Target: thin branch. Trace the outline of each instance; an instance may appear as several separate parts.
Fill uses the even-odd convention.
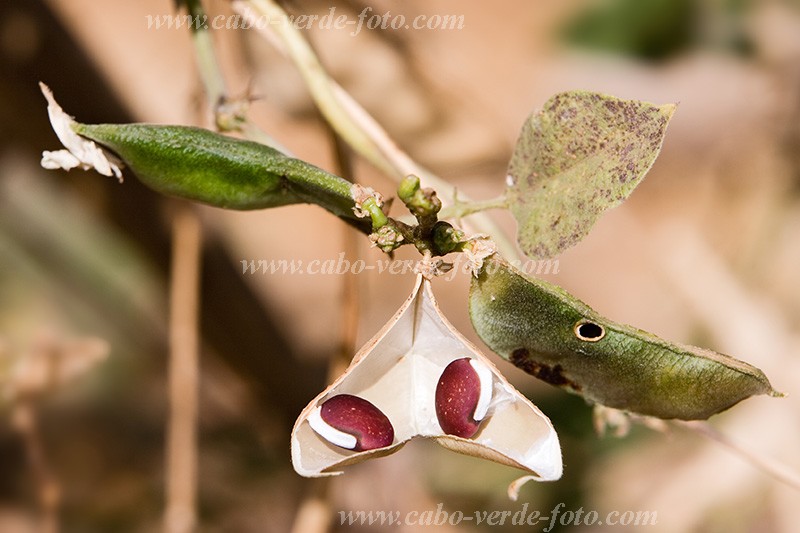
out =
[[[246,115],[251,99],[249,91],[240,98],[229,98],[227,84],[217,57],[216,52],[209,28],[202,25],[191,25],[192,41],[195,52],[197,66],[206,95],[207,100],[213,114],[213,122],[219,131],[236,131],[241,133],[245,138],[274,148],[291,155],[279,142],[251,122]],[[184,0],[193,20],[206,20],[207,16],[200,0]]]
[[[453,186],[420,165],[398,147],[385,131],[344,89],[331,79],[302,33],[290,23],[287,13],[274,0],[234,0],[231,7],[295,63],[321,113],[336,131],[357,152],[379,169],[398,180],[410,174],[419,175],[424,185],[436,189],[439,195],[446,198],[454,198],[455,190]],[[473,230],[491,235],[496,241],[501,252],[510,259],[518,259],[519,255],[515,246],[491,218],[484,213],[474,215],[469,224]],[[258,19],[269,20],[270,24],[257,24]],[[472,201],[467,197],[462,195],[462,201]]]
[[[173,219],[173,248],[171,277],[169,382],[170,408],[167,448],[167,504],[164,527],[165,533],[187,533],[194,530],[196,521],[197,463],[198,452],[197,433],[199,362],[198,308],[199,304],[199,276],[201,252],[201,227],[197,216],[188,205],[179,204]]]
[[[195,212],[186,204],[176,202],[172,222],[172,264],[170,284],[169,353],[169,418],[167,432],[166,469],[166,506],[164,518],[164,533],[189,533],[196,528],[197,515],[198,441],[197,417],[198,409],[199,358],[198,312],[199,306],[199,284],[202,236],[200,223]],[[209,103],[215,115],[224,102],[227,91],[225,80],[218,62],[209,28],[201,25],[191,27],[192,40],[201,80]],[[194,20],[203,20],[205,15],[201,0],[183,0]]]
[[[505,194],[492,199],[477,201],[464,201],[460,198],[456,197],[455,202],[451,205],[445,207],[440,211],[439,216],[446,219],[451,218],[458,220],[466,216],[492,209],[504,209],[508,207],[509,201]]]
[[[331,507],[329,501],[330,484],[331,479],[326,477],[310,480],[309,484],[310,488],[309,493],[301,503],[296,513],[291,533],[324,533],[329,530],[332,520]]]
[[[224,101],[227,91],[224,76],[217,60],[213,40],[208,27],[201,24],[191,26],[191,34],[196,56],[198,69],[209,101],[214,108]],[[200,0],[184,0],[192,20],[204,20],[205,13]]]
[[[769,476],[795,489],[800,491],[800,475],[787,465],[775,460],[760,456],[744,448],[706,422],[696,421],[689,422],[676,420],[674,424],[694,432],[722,445],[743,459]]]
[[[387,174],[394,175],[395,171],[394,167],[382,157],[379,149],[372,137],[364,131],[352,118],[350,114],[339,102],[331,80],[308,42],[290,22],[287,13],[276,3],[270,0],[255,0],[245,2],[233,1],[232,8],[261,31],[267,34],[268,40],[282,52],[289,56],[298,69],[320,111],[337,132],[359,153]],[[262,16],[271,22],[267,25],[254,23]],[[277,40],[271,37],[276,36]]]

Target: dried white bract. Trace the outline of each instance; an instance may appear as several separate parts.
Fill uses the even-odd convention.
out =
[[[494,254],[497,250],[496,244],[487,235],[475,235],[469,239],[471,245],[464,248],[464,253],[468,263],[468,268],[474,277],[478,277],[480,271],[486,258]]]
[[[353,211],[356,216],[360,218],[365,218],[370,216],[369,211],[363,208],[363,203],[369,199],[373,199],[378,207],[383,207],[383,200],[382,195],[370,187],[365,187],[358,184],[353,184],[351,188],[351,195],[355,203],[355,207],[353,207]]]
[[[122,182],[122,175],[121,171],[122,163],[119,159],[90,140],[83,138],[73,131],[72,126],[74,122],[71,116],[67,115],[55,100],[51,91],[44,83],[40,83],[40,88],[48,103],[48,112],[53,129],[61,142],[66,149],[55,151],[44,151],[42,155],[41,166],[47,169],[61,169],[68,170],[78,167],[84,170],[94,169],[99,173],[106,176],[115,176]]]
[[[548,418],[509,384],[489,360],[455,330],[442,315],[432,293],[430,282],[419,274],[412,294],[380,332],[357,353],[347,371],[306,407],[295,424],[291,438],[292,462],[299,475],[311,477],[339,474],[342,466],[393,453],[414,437],[427,437],[452,450],[519,468],[531,474],[524,479],[555,480],[562,475],[562,461],[558,438]]]
[[[444,262],[441,258],[432,258],[428,252],[424,257],[415,264],[413,272],[421,275],[426,279],[430,280],[437,276],[444,275],[452,269],[452,264]]]

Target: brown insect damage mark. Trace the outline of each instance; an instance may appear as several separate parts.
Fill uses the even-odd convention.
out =
[[[525,348],[518,348],[512,352],[511,357],[512,364],[535,377],[552,385],[560,387],[567,387],[579,393],[583,388],[577,383],[569,379],[564,375],[562,366],[558,364],[552,367],[535,361],[531,359],[529,351]]]

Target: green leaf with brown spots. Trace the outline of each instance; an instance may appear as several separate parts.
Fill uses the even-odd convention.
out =
[[[542,110],[531,115],[524,125],[510,162],[508,172],[508,190],[509,206],[518,224],[518,242],[524,252],[530,257],[545,258],[554,256],[580,241],[604,211],[618,205],[629,196],[653,164],[660,150],[667,126],[676,107],[673,103],[661,106],[639,101],[619,99],[611,96],[582,91],[559,93],[549,99]]]

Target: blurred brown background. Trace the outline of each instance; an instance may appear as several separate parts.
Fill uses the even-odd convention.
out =
[[[367,5],[377,13],[464,15],[461,30],[338,31],[314,29],[307,32],[328,70],[415,159],[479,199],[499,195],[516,134],[527,115],[555,92],[580,88],[659,103],[680,102],[661,155],[645,181],[626,204],[605,216],[586,240],[563,255],[553,280],[611,318],[637,325],[673,340],[709,346],[760,366],[787,399],[755,398],[712,420],[716,426],[754,452],[800,469],[800,217],[800,5],[790,0],[449,1],[297,2],[286,6],[292,12],[326,14],[332,7],[355,18]],[[208,123],[188,30],[147,28],[147,16],[174,13],[171,1],[5,0],[0,9],[0,391],[0,531],[35,531],[40,521],[41,471],[28,460],[31,442],[12,386],[29,361],[45,353],[70,353],[70,339],[99,336],[110,344],[109,356],[62,386],[45,387],[28,406],[37,413],[40,450],[61,501],[59,523],[63,531],[148,531],[161,529],[166,415],[167,313],[171,202],[146,189],[130,174],[122,185],[91,172],[44,172],[38,165],[41,150],[58,148],[36,82],[47,82],[66,111],[84,122]],[[295,206],[247,214],[200,207],[205,240],[202,268],[199,531],[288,531],[311,483],[293,473],[288,454],[289,430],[300,409],[325,386],[327,363],[341,343],[343,276],[241,275],[241,259],[336,259],[350,230],[317,207]],[[660,523],[647,531],[795,532],[800,494],[770,478],[719,446],[679,431],[664,435],[637,427],[627,439],[598,438],[591,428],[591,410],[582,400],[547,387],[496,358],[500,369],[552,419],[563,443],[565,474],[561,482],[526,487],[518,504],[507,501],[504,487],[518,474],[510,469],[453,454],[426,442],[413,442],[391,457],[353,467],[331,484],[332,510],[428,510],[518,510],[523,500],[546,514],[560,501],[573,510],[656,510]],[[332,170],[331,141],[294,67],[253,31],[221,30],[213,34],[234,97],[250,92],[261,97],[251,105],[251,119],[302,158]],[[370,272],[359,275],[359,343],[371,337],[405,298],[414,279]],[[435,284],[448,319],[474,341],[466,307],[467,277]],[[359,160],[355,177],[389,195],[395,184]],[[383,258],[361,237],[357,256],[373,262]],[[232,13],[226,1],[205,2],[210,15]],[[515,228],[509,215],[495,217],[510,233]],[[415,253],[402,249],[398,257],[413,260]]]

